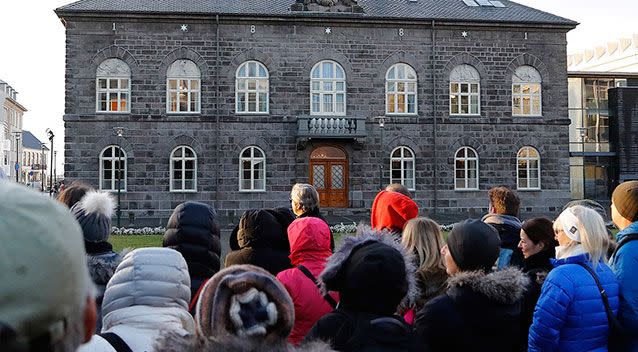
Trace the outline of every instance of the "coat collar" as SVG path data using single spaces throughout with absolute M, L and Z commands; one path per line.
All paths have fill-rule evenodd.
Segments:
M 469 271 L 459 273 L 451 277 L 448 281 L 448 295 L 453 296 L 458 288 L 467 288 L 476 293 L 482 294 L 492 301 L 495 301 L 504 304 L 512 304 L 521 299 L 529 282 L 529 278 L 518 269 L 510 267 L 503 270 L 491 272 L 486 274 L 482 271 Z
M 636 221 L 632 223 L 627 227 L 616 234 L 616 238 L 617 242 L 619 242 L 625 237 L 630 234 L 638 234 L 638 221 Z
M 570 256 L 560 259 L 552 259 L 551 262 L 554 267 L 557 267 L 562 265 L 571 264 L 585 263 L 589 261 L 589 256 L 586 252 L 582 254 L 574 255 L 575 256 Z

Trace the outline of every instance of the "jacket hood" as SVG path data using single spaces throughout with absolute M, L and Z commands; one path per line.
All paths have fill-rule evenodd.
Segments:
M 305 217 L 294 220 L 288 228 L 288 238 L 291 250 L 290 258 L 293 266 L 297 266 L 301 264 L 305 261 L 317 261 L 322 262 L 326 260 L 332 253 L 330 249 L 330 240 L 331 236 L 329 227 L 323 220 L 313 217 Z
M 266 210 L 247 210 L 242 216 L 239 223 L 237 233 L 237 242 L 240 249 L 247 248 L 271 248 L 289 251 L 289 245 L 286 232 L 288 225 L 280 223 L 279 219 L 275 216 L 274 211 Z M 287 222 L 284 218 L 282 214 L 278 214 L 282 217 L 282 221 Z M 295 218 L 291 217 L 290 222 Z
M 518 230 L 522 227 L 522 223 L 517 217 L 509 215 L 497 214 L 492 213 L 485 215 L 482 219 L 483 222 L 493 225 L 504 225 Z
M 401 232 L 404 226 L 407 221 L 418 216 L 418 205 L 411 199 L 403 194 L 384 190 L 377 194 L 373 203 L 371 211 L 371 226 L 375 229 L 385 229 L 394 232 Z
M 617 233 L 616 236 L 617 243 L 618 243 L 623 239 L 630 234 L 638 234 L 638 221 L 631 223 L 629 226 L 622 230 Z
M 186 336 L 169 332 L 162 336 L 156 345 L 156 350 L 166 352 L 332 352 L 334 351 L 328 344 L 321 341 L 316 341 L 305 343 L 300 346 L 295 347 L 284 341 L 280 343 L 269 344 L 265 344 L 260 341 L 226 335 L 224 336 L 206 338 L 199 336 Z
M 93 281 L 97 285 L 106 285 L 113 275 L 122 259 L 131 249 L 125 249 L 120 254 L 113 252 L 97 255 L 86 254 L 87 262 L 89 273 Z
M 125 255 L 107 286 L 104 296 L 102 307 L 102 312 L 105 317 L 112 312 L 132 306 L 147 306 L 161 308 L 181 308 L 187 313 L 190 299 L 190 280 L 186 262 L 180 253 L 174 250 L 166 248 L 139 248 Z
M 474 292 L 482 295 L 491 301 L 509 305 L 515 303 L 521 299 L 529 282 L 529 278 L 518 269 L 510 267 L 503 270 L 492 272 L 487 274 L 482 271 L 471 271 L 458 273 L 448 279 L 448 293 L 451 297 L 455 296 L 455 290 L 461 288 L 467 288 Z
M 172 307 L 163 308 L 163 307 L 133 306 L 110 312 L 103 317 L 103 322 L 102 331 L 105 332 L 110 330 L 119 326 L 129 328 L 141 330 L 141 334 L 149 335 L 157 333 L 159 331 L 172 331 L 181 335 L 188 335 L 195 334 L 196 330 L 194 320 L 190 313 L 180 308 Z
M 415 268 L 413 255 L 399 243 L 395 241 L 388 231 L 374 230 L 366 226 L 359 226 L 357 236 L 346 236 L 341 245 L 333 255 L 328 259 L 326 267 L 318 278 L 326 290 L 341 292 L 341 304 L 352 310 L 363 310 L 373 313 L 380 309 L 385 311 L 378 312 L 385 315 L 389 309 L 393 313 L 399 305 L 405 307 L 412 305 L 418 297 L 419 291 L 416 281 Z
M 220 258 L 221 252 L 220 231 L 216 219 L 216 213 L 213 207 L 206 204 L 195 202 L 185 202 L 175 208 L 167 224 L 167 228 L 163 240 L 163 246 L 180 252 L 188 264 L 188 269 L 191 276 L 208 279 L 220 269 Z

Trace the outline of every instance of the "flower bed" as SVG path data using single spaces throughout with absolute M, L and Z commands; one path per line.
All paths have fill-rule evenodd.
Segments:
M 132 228 L 128 228 L 120 227 L 122 228 L 113 227 L 111 231 L 111 235 L 163 235 L 166 229 L 163 227 L 154 227 Z

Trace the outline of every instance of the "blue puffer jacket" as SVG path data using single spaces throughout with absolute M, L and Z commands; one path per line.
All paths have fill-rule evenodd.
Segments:
M 624 328 L 632 332 L 634 337 L 622 351 L 638 351 L 638 240 L 634 240 L 622 246 L 612 258 L 610 266 L 616 275 L 620 288 L 620 300 L 619 319 Z M 634 222 L 630 226 L 619 232 L 616 236 L 618 243 L 624 238 L 631 234 L 638 234 L 638 222 Z
M 581 262 L 591 266 L 587 253 L 558 260 L 553 261 L 555 268 L 549 274 L 543 285 L 540 297 L 536 306 L 532 324 L 529 334 L 529 351 L 559 351 L 563 352 L 602 351 L 607 351 L 607 346 L 609 330 L 606 312 L 600 293 L 594 280 L 588 271 L 576 264 Z M 614 275 L 610 268 L 602 262 L 596 267 L 596 272 L 603 287 L 607 292 L 612 310 L 616 315 L 619 304 L 619 288 Z

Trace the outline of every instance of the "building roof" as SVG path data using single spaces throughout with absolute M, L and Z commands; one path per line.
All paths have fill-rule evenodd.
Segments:
M 23 148 L 42 150 L 41 149 L 42 142 L 29 131 L 23 130 L 22 133 L 22 144 Z M 45 145 L 44 149 L 47 151 L 49 150 Z
M 244 15 L 264 17 L 274 16 L 297 17 L 351 17 L 377 19 L 429 20 L 498 23 L 533 23 L 576 27 L 577 22 L 507 0 L 500 1 L 505 7 L 487 6 L 469 6 L 465 3 L 474 1 L 470 0 L 358 0 L 357 4 L 363 8 L 364 14 L 305 11 L 291 11 L 290 8 L 296 0 L 101 0 L 81 0 L 56 9 L 56 13 L 61 16 L 67 14 L 109 14 L 120 13 L 151 15 Z

